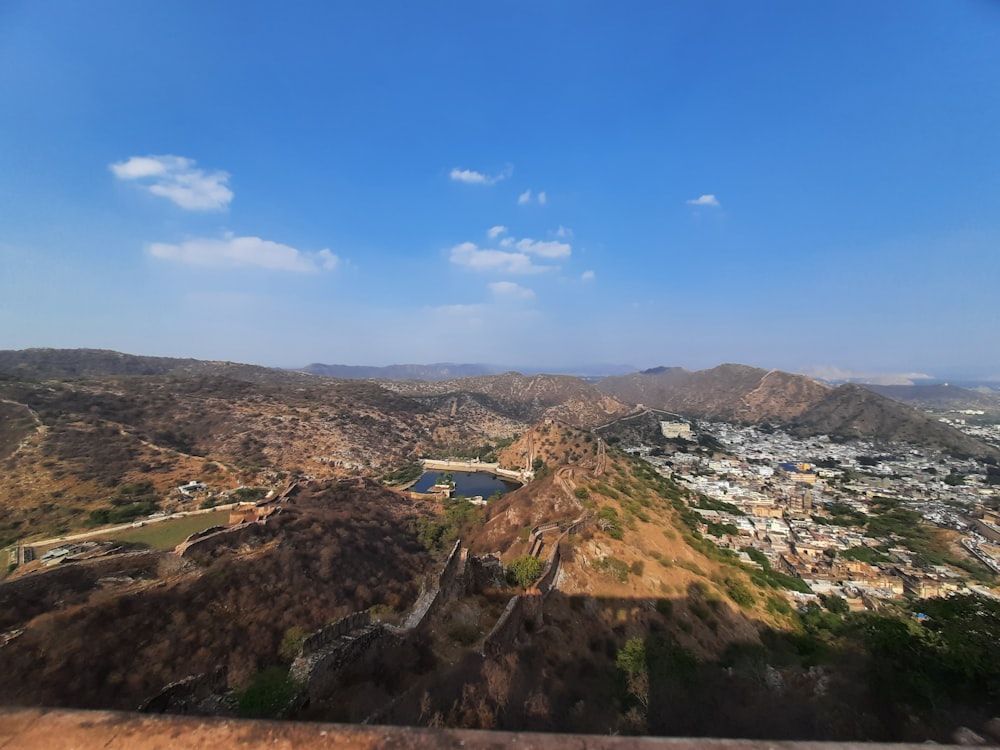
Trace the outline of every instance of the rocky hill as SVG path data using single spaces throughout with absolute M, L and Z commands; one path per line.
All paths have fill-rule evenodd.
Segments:
M 632 408 L 616 398 L 600 391 L 593 385 L 573 376 L 544 374 L 528 376 L 515 372 L 509 372 L 501 375 L 475 377 L 431 383 L 404 382 L 382 383 L 385 388 L 413 398 L 444 397 L 461 398 L 465 393 L 484 398 L 491 408 L 511 418 L 531 423 L 547 418 L 558 419 L 577 426 L 594 426 L 630 412 Z
M 422 511 L 398 495 L 363 480 L 317 483 L 301 489 L 266 524 L 215 549 L 212 554 L 180 559 L 171 552 L 145 552 L 55 568 L 0 584 L 0 629 L 25 629 L 21 635 L 0 648 L 0 671 L 9 678 L 0 682 L 0 704 L 132 709 L 168 684 L 191 675 L 220 673 L 223 686 L 242 689 L 258 671 L 290 658 L 282 649 L 282 642 L 315 630 L 332 620 L 379 603 L 389 610 L 403 610 L 416 599 L 421 577 L 431 568 L 431 557 L 416 538 L 413 521 Z
M 800 436 L 824 434 L 850 439 L 863 437 L 895 442 L 908 442 L 922 445 L 961 456 L 1000 458 L 1000 451 L 910 407 L 874 392 L 869 387 L 853 384 L 845 384 L 834 389 L 825 397 L 788 423 L 791 432 Z
M 699 418 L 754 422 L 787 420 L 800 414 L 825 395 L 830 388 L 812 379 L 775 370 L 765 370 L 742 365 L 724 364 L 708 370 L 690 371 L 680 368 L 657 368 L 624 376 L 605 378 L 596 384 L 600 390 L 625 402 L 636 403 Z
M 182 376 L 205 375 L 225 377 L 248 382 L 278 384 L 301 384 L 309 382 L 310 378 L 304 373 L 231 362 L 133 355 L 109 350 L 85 349 L 56 349 L 40 348 L 21 350 L 0 350 L 0 374 L 35 380 L 114 376 L 138 376 L 169 375 Z
M 25 534 L 61 531 L 81 525 L 89 512 L 106 506 L 122 484 L 150 483 L 161 498 L 179 484 L 197 478 L 216 491 L 232 489 L 242 484 L 273 483 L 289 472 L 325 477 L 376 474 L 430 452 L 447 452 L 451 447 L 480 445 L 524 430 L 528 426 L 474 402 L 453 414 L 452 404 L 411 399 L 366 381 L 340 381 L 312 378 L 300 385 L 259 384 L 220 376 L 128 376 L 37 381 L 12 378 L 0 379 L 0 510 L 0 545 Z
M 327 377 L 347 379 L 414 380 L 437 381 L 471 377 L 498 373 L 497 369 L 489 365 L 471 364 L 438 363 L 426 365 L 409 364 L 382 366 L 363 366 L 313 363 L 301 368 L 301 372 Z
M 679 368 L 657 368 L 623 377 L 607 378 L 596 384 L 601 390 L 618 398 L 694 418 L 785 425 L 800 435 L 830 435 L 847 439 L 864 437 L 892 441 L 907 441 L 962 455 L 979 456 L 997 456 L 995 449 L 923 414 L 911 407 L 880 395 L 873 386 L 847 384 L 833 388 L 807 377 L 774 370 L 770 371 L 739 365 L 721 365 L 712 369 L 692 372 Z
M 1000 414 L 1000 393 L 991 393 L 943 384 L 936 385 L 887 386 L 883 385 L 864 384 L 865 388 L 897 401 L 925 410 L 934 411 L 963 410 L 982 410 L 990 414 Z

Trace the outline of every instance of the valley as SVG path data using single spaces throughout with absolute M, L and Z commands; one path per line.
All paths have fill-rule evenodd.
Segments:
M 592 384 L 566 376 L 503 374 L 430 382 L 340 380 L 259 368 L 79 353 L 0 355 L 2 529 L 12 562 L 0 587 L 0 670 L 19 677 L 0 686 L 3 703 L 360 722 L 551 731 L 844 740 L 949 740 L 960 726 L 982 729 L 998 711 L 996 636 L 1000 636 L 1000 603 L 995 570 L 999 503 L 996 447 L 880 395 L 798 380 L 799 376 L 726 366 L 708 375 L 665 372 L 682 383 L 629 392 L 614 378 Z M 440 473 L 479 466 L 518 475 L 527 483 L 473 502 L 459 493 L 427 495 L 411 486 L 425 468 Z M 17 551 L 88 541 L 111 540 L 31 561 Z M 184 523 L 187 541 L 155 531 Z

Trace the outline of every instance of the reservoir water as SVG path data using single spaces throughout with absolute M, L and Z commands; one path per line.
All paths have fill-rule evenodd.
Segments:
M 453 496 L 461 495 L 468 497 L 480 496 L 487 498 L 497 491 L 504 494 L 520 487 L 517 482 L 501 479 L 489 473 L 451 471 L 452 479 L 456 484 Z M 427 492 L 445 472 L 438 470 L 424 473 L 411 490 L 417 492 Z

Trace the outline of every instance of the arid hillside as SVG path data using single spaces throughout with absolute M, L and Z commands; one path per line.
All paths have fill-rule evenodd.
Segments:
M 266 523 L 217 546 L 212 552 L 182 559 L 169 552 L 119 556 L 33 574 L 0 585 L 4 630 L 25 629 L 0 649 L 0 704 L 94 707 L 132 710 L 167 684 L 190 675 L 220 671 L 228 688 L 241 689 L 259 670 L 291 660 L 282 642 L 312 631 L 341 616 L 379 604 L 390 611 L 406 609 L 416 597 L 421 579 L 434 563 L 415 536 L 413 520 L 428 511 L 365 480 L 316 483 L 292 495 Z
M 846 438 L 869 437 L 889 441 L 915 443 L 957 455 L 1000 458 L 1000 451 L 912 408 L 873 391 L 864 386 L 853 384 L 845 384 L 838 387 L 790 423 L 791 432 L 801 435 L 830 434 Z
M 829 387 L 809 378 L 774 370 L 769 371 L 742 365 L 726 364 L 711 369 L 691 372 L 680 368 L 657 368 L 625 376 L 604 378 L 597 385 L 602 391 L 622 400 L 699 418 L 754 422 L 774 420 L 783 421 L 798 415 L 825 395 Z
M 1000 415 L 1000 392 L 981 391 L 948 385 L 886 385 L 864 384 L 865 388 L 892 399 L 921 409 L 935 411 L 958 410 L 981 410 L 990 415 Z
M 376 474 L 423 454 L 455 445 L 478 445 L 496 436 L 508 436 L 527 426 L 484 409 L 453 416 L 449 407 L 416 401 L 364 381 L 337 381 L 315 378 L 300 386 L 258 384 L 221 376 L 196 375 L 188 376 L 122 376 L 39 381 L 7 377 L 0 381 L 0 409 L 5 417 L 0 428 L 0 507 L 6 511 L 0 525 L 0 541 L 22 534 L 77 528 L 89 511 L 106 504 L 120 486 L 148 482 L 162 496 L 181 483 L 198 478 L 218 492 L 248 483 L 272 482 L 289 473 L 306 473 L 319 477 Z
M 0 350 L 0 373 L 36 380 L 96 377 L 123 375 L 133 376 L 166 375 L 188 376 L 195 375 L 211 375 L 229 377 L 250 382 L 281 384 L 309 383 L 311 378 L 306 373 L 268 368 L 254 365 L 230 362 L 132 355 L 109 350 L 85 349 L 40 349 Z
M 475 377 L 431 383 L 419 382 L 383 382 L 386 388 L 411 397 L 446 397 L 461 398 L 463 394 L 471 394 L 486 399 L 486 403 L 495 411 L 524 422 L 533 423 L 548 418 L 558 419 L 580 427 L 592 427 L 628 413 L 633 409 L 629 405 L 600 391 L 592 385 L 576 377 L 561 375 L 540 375 L 526 376 L 513 371 L 499 375 Z
M 884 397 L 867 387 L 849 384 L 833 388 L 806 377 L 774 370 L 769 371 L 738 365 L 721 365 L 712 369 L 692 372 L 677 368 L 659 368 L 621 377 L 606 378 L 597 384 L 600 389 L 620 399 L 693 418 L 787 425 L 801 436 L 825 434 L 846 439 L 873 438 L 890 441 L 907 441 L 958 454 L 974 456 L 1000 456 L 996 449 L 935 420 L 907 405 Z

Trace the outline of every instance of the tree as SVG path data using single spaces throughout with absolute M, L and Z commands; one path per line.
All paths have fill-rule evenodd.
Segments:
M 525 589 L 537 580 L 542 571 L 542 564 L 540 560 L 532 556 L 524 555 L 515 559 L 508 568 L 509 577 L 518 585 Z
M 820 595 L 820 599 L 829 612 L 836 614 L 845 615 L 851 611 L 847 601 L 841 596 L 834 594 L 828 595 Z
M 642 638 L 632 638 L 627 641 L 617 655 L 616 662 L 616 667 L 625 674 L 627 683 L 627 690 L 641 705 L 644 710 L 648 709 L 649 699 L 649 674 L 645 644 Z

